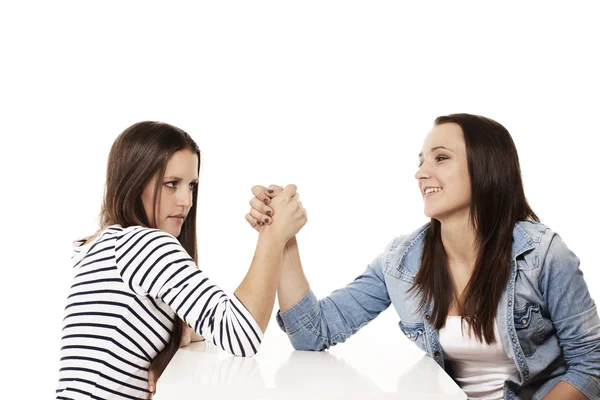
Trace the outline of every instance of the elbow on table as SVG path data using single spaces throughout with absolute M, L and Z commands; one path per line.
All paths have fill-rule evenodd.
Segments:
M 257 355 L 261 347 L 262 342 L 257 342 L 259 343 L 255 343 L 254 348 L 245 356 L 247 357 L 251 357 Z
M 331 346 L 327 342 L 313 335 L 314 336 L 310 338 L 302 337 L 295 337 L 289 336 L 290 341 L 292 345 L 295 350 L 304 351 L 322 351 L 327 349 Z
M 226 348 L 226 351 L 234 356 L 247 358 L 255 356 L 258 352 L 260 348 L 260 343 L 253 343 L 253 345 L 248 345 L 242 348 L 236 348 L 231 351 L 233 349 Z
M 255 352 L 251 349 L 250 349 L 243 352 L 240 350 L 235 350 L 232 352 L 229 351 L 227 352 L 236 357 L 249 358 L 255 356 L 258 352 L 258 348 Z

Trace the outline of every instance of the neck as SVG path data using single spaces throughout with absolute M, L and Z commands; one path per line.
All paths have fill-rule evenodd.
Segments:
M 475 266 L 478 250 L 476 232 L 467 215 L 460 218 L 456 217 L 446 220 L 440 221 L 441 227 L 441 238 L 448 260 L 448 264 L 458 267 L 465 268 L 472 272 Z

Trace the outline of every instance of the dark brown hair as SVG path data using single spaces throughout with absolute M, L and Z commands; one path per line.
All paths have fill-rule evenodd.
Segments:
M 118 224 L 125 228 L 137 225 L 156 228 L 156 214 L 153 221 L 149 221 L 144 209 L 141 196 L 146 185 L 154 178 L 156 182 L 153 200 L 153 208 L 156 209 L 157 200 L 168 161 L 175 152 L 187 149 L 198 155 L 198 164 L 200 168 L 200 150 L 192 138 L 182 130 L 166 123 L 146 121 L 134 124 L 123 131 L 114 142 L 109 153 L 104 198 L 101 214 L 101 227 Z M 196 217 L 197 190 L 195 187 L 192 194 L 192 205 L 182 226 L 178 240 L 193 260 L 197 263 Z M 154 359 L 151 366 L 158 378 L 179 347 L 182 327 L 180 318 L 175 316 L 170 342 Z
M 478 340 L 490 344 L 495 342 L 494 325 L 498 303 L 508 281 L 511 262 L 512 236 L 515 223 L 521 220 L 540 221 L 527 202 L 524 192 L 517 151 L 509 132 L 498 122 L 481 116 L 466 114 L 453 114 L 436 118 L 435 124 L 456 123 L 461 127 L 464 136 L 471 187 L 470 220 L 476 231 L 477 257 L 472 275 L 460 298 L 456 298 L 453 282 L 448 269 L 447 258 L 441 239 L 441 223 L 433 217 L 428 229 L 422 255 L 421 266 L 411 289 L 421 294 L 420 306 L 421 310 L 433 301 L 431 321 L 435 329 L 441 329 L 445 324 L 450 306 L 455 300 L 461 314 Z

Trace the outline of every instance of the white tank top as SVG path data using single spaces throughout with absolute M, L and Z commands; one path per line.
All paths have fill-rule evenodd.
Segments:
M 450 363 L 453 371 L 453 377 L 469 399 L 490 400 L 503 399 L 503 389 L 504 381 L 517 370 L 516 366 L 507 356 L 500 341 L 497 326 L 494 322 L 495 343 L 491 345 L 479 342 L 472 333 L 469 337 L 469 328 L 467 323 L 463 322 L 463 330 L 461 330 L 461 316 L 448 316 L 445 327 L 439 330 L 439 337 L 445 360 Z

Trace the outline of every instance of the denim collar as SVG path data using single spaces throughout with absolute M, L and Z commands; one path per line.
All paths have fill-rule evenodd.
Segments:
M 513 259 L 535 247 L 533 240 L 531 238 L 520 225 L 520 222 L 517 222 L 514 228 L 512 237 L 513 241 L 512 246 L 512 255 Z
M 405 262 L 414 262 L 418 260 L 418 264 L 420 267 L 420 262 L 423 246 L 424 248 L 425 237 L 431 223 L 427 223 L 406 237 L 405 243 L 407 244 L 401 257 L 398 263 L 398 269 L 403 268 Z M 517 222 L 513 228 L 512 239 L 512 245 L 511 254 L 513 259 L 535 247 L 534 242 L 526 231 L 520 226 L 520 222 Z M 409 270 L 412 268 L 406 268 Z

